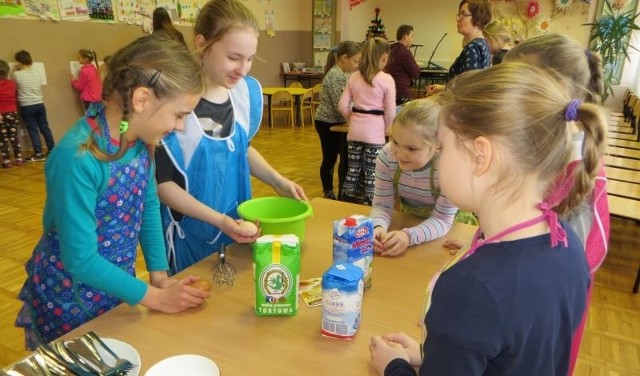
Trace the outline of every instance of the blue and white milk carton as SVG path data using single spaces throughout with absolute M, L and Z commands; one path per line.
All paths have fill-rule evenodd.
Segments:
M 363 293 L 363 272 L 360 268 L 349 263 L 339 263 L 334 265 L 322 275 L 322 326 L 321 331 L 322 335 L 335 338 L 350 340 L 354 338 L 359 327 L 361 320 Z
M 334 221 L 333 244 L 333 263 L 351 263 L 361 268 L 364 273 L 364 288 L 365 290 L 371 287 L 372 274 L 373 248 L 374 241 L 373 220 L 363 215 L 354 215 L 340 220 Z

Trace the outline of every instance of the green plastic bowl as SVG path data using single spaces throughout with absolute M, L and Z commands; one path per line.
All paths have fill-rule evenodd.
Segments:
M 261 197 L 246 201 L 239 205 L 237 210 L 240 217 L 245 220 L 255 222 L 257 219 L 262 230 L 261 235 L 272 235 L 295 234 L 299 239 L 300 243 L 304 242 L 305 234 L 305 228 L 306 218 L 310 217 L 313 213 L 312 207 L 308 202 L 286 197 Z

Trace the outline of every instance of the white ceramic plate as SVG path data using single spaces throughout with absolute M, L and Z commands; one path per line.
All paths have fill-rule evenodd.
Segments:
M 191 354 L 186 354 L 184 355 L 179 355 L 164 359 L 151 367 L 145 374 L 145 376 L 173 376 L 178 375 L 201 376 L 219 376 L 220 374 L 219 369 L 213 361 L 203 356 Z
M 127 376 L 138 376 L 140 371 L 141 363 L 141 359 L 139 354 L 136 349 L 127 343 L 116 339 L 110 338 L 101 338 L 103 342 L 121 358 L 126 359 L 133 363 L 135 367 L 127 373 Z M 98 349 L 105 362 L 111 365 L 116 363 L 115 362 L 111 363 L 108 361 L 113 359 L 105 350 L 98 346 Z

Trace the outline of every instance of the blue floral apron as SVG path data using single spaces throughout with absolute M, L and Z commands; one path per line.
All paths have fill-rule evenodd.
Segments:
M 19 295 L 24 304 L 16 320 L 16 326 L 26 328 L 26 346 L 33 349 L 40 343 L 51 341 L 120 304 L 121 300 L 74 279 L 64 268 L 60 255 L 60 246 L 55 228 L 42 236 L 26 266 L 27 279 Z M 150 176 L 150 157 L 146 148 L 126 164 L 116 161 L 109 162 L 110 176 L 107 187 L 96 203 L 95 214 L 98 225 L 96 231 L 98 236 L 97 253 L 130 274 L 135 276 L 135 264 L 137 253 L 138 237 L 143 217 L 145 196 Z M 87 117 L 89 123 L 102 130 L 106 144 L 104 149 L 112 155 L 118 148 L 109 142 L 110 136 L 103 113 L 100 113 L 100 126 L 96 125 L 95 119 Z

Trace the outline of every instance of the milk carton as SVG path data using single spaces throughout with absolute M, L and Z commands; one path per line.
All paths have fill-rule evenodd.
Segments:
M 363 291 L 363 272 L 360 268 L 349 263 L 339 263 L 333 265 L 328 271 L 323 274 L 322 281 L 322 324 L 321 333 L 325 336 L 350 340 L 355 336 L 360 324 L 361 318 Z
M 300 245 L 297 235 L 266 235 L 257 239 L 253 246 L 254 271 L 256 300 L 255 313 L 260 316 L 291 316 L 296 315 L 298 308 L 298 301 L 297 297 L 299 282 L 300 260 Z
M 351 263 L 361 268 L 364 273 L 364 289 L 371 288 L 374 235 L 372 219 L 362 215 L 354 215 L 340 220 L 334 221 L 333 244 L 333 263 Z

